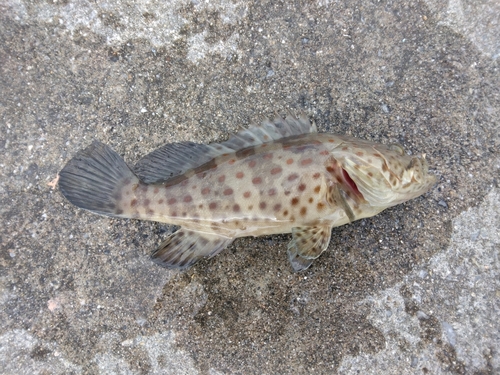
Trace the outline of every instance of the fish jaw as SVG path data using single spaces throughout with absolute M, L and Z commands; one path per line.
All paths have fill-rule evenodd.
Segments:
M 427 192 L 436 182 L 435 176 L 429 173 L 425 155 L 418 157 L 406 155 L 401 146 L 376 144 L 364 141 L 360 142 L 355 140 L 353 145 L 344 146 L 344 153 L 334 152 L 339 164 L 348 176 L 355 189 L 370 206 L 382 208 L 379 211 L 417 197 Z

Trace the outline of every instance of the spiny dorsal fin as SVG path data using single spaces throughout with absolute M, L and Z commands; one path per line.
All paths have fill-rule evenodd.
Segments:
M 162 266 L 172 269 L 184 269 L 189 267 L 204 257 L 211 257 L 216 255 L 230 244 L 233 239 L 213 234 L 203 233 L 181 229 L 176 232 L 168 236 L 166 240 L 152 253 L 151 257 L 154 262 Z
M 302 227 L 296 227 L 292 229 L 292 239 L 288 245 L 288 254 L 290 262 L 295 271 L 299 271 L 307 269 L 315 258 L 316 259 L 328 246 L 330 240 L 332 225 L 325 225 Z
M 316 132 L 316 127 L 303 113 L 297 118 L 288 113 L 286 118 L 277 117 L 271 121 L 267 119 L 257 125 L 253 124 L 248 128 L 233 135 L 225 142 L 206 145 L 189 142 L 174 143 L 165 145 L 145 156 L 134 166 L 134 171 L 141 180 L 147 183 L 164 182 L 171 178 L 182 174 L 194 168 L 201 166 L 216 157 L 228 153 L 232 153 L 246 148 L 292 136 Z

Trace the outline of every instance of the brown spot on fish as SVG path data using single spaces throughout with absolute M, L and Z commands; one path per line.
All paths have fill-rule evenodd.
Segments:
M 175 198 L 170 198 L 167 203 L 170 205 L 172 205 L 176 203 L 177 201 L 177 199 Z
M 212 210 L 213 210 L 217 207 L 217 203 L 215 202 L 211 202 L 209 205 L 209 209 Z
M 242 172 L 237 172 L 236 174 L 236 178 L 241 179 L 244 177 L 244 173 Z
M 373 177 L 373 173 L 371 172 L 369 172 L 367 173 L 369 177 Z
M 192 187 L 191 187 L 193 190 L 197 188 L 197 186 L 196 185 L 192 185 Z
M 318 179 L 320 177 L 320 173 L 318 172 L 314 174 L 313 175 L 313 179 Z
M 335 141 L 335 140 L 331 138 L 327 141 L 330 143 L 334 143 Z
M 356 155 L 361 157 L 364 156 L 364 153 L 360 151 L 359 151 L 355 153 L 357 154 Z
M 312 203 L 314 200 L 311 196 L 308 200 L 309 203 Z
M 277 203 L 279 204 L 275 204 L 273 208 L 273 210 L 277 212 L 278 211 L 281 209 L 281 204 Z
M 314 192 L 316 193 L 319 193 L 321 188 L 320 185 L 318 185 L 314 188 Z
M 251 160 L 249 163 L 249 167 L 251 168 L 256 167 L 254 166 L 258 163 L 254 160 Z
M 271 172 L 272 175 L 274 175 L 278 174 L 282 172 L 282 168 L 280 167 L 276 167 L 272 168 L 270 172 Z
M 235 159 L 231 159 L 227 162 L 231 165 L 233 165 L 234 164 L 236 160 Z
M 388 168 L 386 164 L 384 163 L 382 166 L 382 168 L 383 172 L 387 172 L 388 170 Z
M 240 210 L 240 206 L 238 204 L 234 204 L 233 207 L 233 211 L 235 212 L 239 212 Z
M 265 209 L 267 205 L 266 204 L 265 202 L 260 202 L 259 204 L 259 208 L 261 209 Z
M 225 175 L 222 175 L 218 177 L 218 181 L 221 182 L 221 183 L 225 181 Z
M 149 206 L 150 202 L 150 200 L 148 199 L 144 199 L 143 204 L 145 206 Z
M 262 179 L 259 177 L 255 177 L 252 179 L 252 183 L 257 185 L 258 184 L 262 183 Z
M 210 193 L 210 188 L 206 187 L 202 189 L 201 192 L 202 195 L 206 195 Z
M 305 216 L 307 212 L 307 208 L 304 206 L 305 207 L 301 207 L 300 211 L 300 215 L 303 216 Z
M 285 191 L 284 195 L 285 193 L 285 197 L 286 196 L 290 195 L 291 192 L 289 191 Z
M 329 151 L 327 150 L 323 150 L 325 151 L 321 151 L 320 154 L 321 155 L 325 156 L 329 155 Z
M 383 158 L 381 154 L 377 153 L 374 153 L 373 156 L 379 158 Z
M 192 201 L 192 197 L 191 195 L 187 195 L 183 198 L 183 202 L 188 203 Z
M 228 188 L 224 190 L 223 194 L 227 196 L 228 195 L 232 195 L 233 193 L 233 189 L 229 188 Z
M 245 191 L 243 195 L 245 198 L 249 198 L 251 196 L 251 192 L 249 191 L 246 191 L 246 193 Z
M 156 213 L 155 212 L 153 209 L 149 208 L 148 208 L 146 212 L 147 215 L 152 216 Z
M 293 159 L 291 158 L 290 158 L 286 160 L 286 163 L 289 165 L 293 163 Z
M 277 189 L 275 188 L 271 188 L 270 190 L 269 188 L 268 194 L 269 196 L 273 196 L 277 194 Z
M 288 181 L 293 181 L 299 177 L 298 174 L 294 173 L 288 176 Z
M 116 212 L 117 215 L 119 215 L 123 214 L 124 211 L 121 209 L 117 209 Z
M 304 191 L 306 189 L 306 185 L 302 183 L 302 184 L 299 185 L 298 188 L 299 191 Z
M 347 151 L 349 149 L 347 148 L 349 147 L 346 146 L 342 147 L 343 152 L 344 151 Z
M 133 199 L 130 203 L 131 208 L 132 207 L 136 207 L 138 202 L 137 199 Z
M 250 210 L 254 209 L 253 208 L 253 205 L 249 205 L 248 208 Z
M 263 158 L 267 160 L 271 160 L 273 158 L 273 154 L 271 153 L 265 153 L 267 154 L 263 155 Z
M 334 167 L 330 166 L 326 166 L 328 167 L 326 168 L 328 172 L 333 174 L 335 171 Z
M 147 192 L 149 188 L 147 184 L 140 184 L 139 189 L 141 192 L 145 193 Z
M 155 195 L 156 194 L 159 192 L 159 188 L 157 187 L 155 187 L 153 191 Z
M 309 158 L 302 160 L 300 164 L 303 166 L 306 166 L 312 164 L 313 161 L 312 158 Z
M 287 216 L 288 214 L 288 210 L 285 210 L 283 213 L 284 216 Z
M 164 199 L 159 199 L 158 201 L 158 205 L 159 203 L 160 205 L 164 203 Z
M 297 205 L 299 203 L 299 199 L 298 197 L 294 197 L 293 199 L 292 197 L 291 203 L 293 206 Z
M 320 202 L 317 204 L 317 210 L 320 211 L 324 209 L 325 205 L 324 203 Z
M 204 208 L 203 207 L 203 204 L 199 204 L 198 207 L 200 209 Z

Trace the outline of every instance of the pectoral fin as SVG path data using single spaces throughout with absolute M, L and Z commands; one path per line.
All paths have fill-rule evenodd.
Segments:
M 202 233 L 188 230 L 181 229 L 176 232 L 168 236 L 166 240 L 151 255 L 152 260 L 159 265 L 172 269 L 184 269 L 189 267 L 202 258 L 215 256 L 230 244 L 233 239 L 213 234 Z
M 328 194 L 331 195 L 331 198 L 326 197 L 330 202 L 330 198 L 332 200 L 342 208 L 345 212 L 350 222 L 352 222 L 356 220 L 355 216 L 351 208 L 347 202 L 343 194 L 346 194 L 339 188 L 338 184 L 335 184 L 329 189 Z
M 297 227 L 292 229 L 292 239 L 288 245 L 288 254 L 290 262 L 295 271 L 299 271 L 307 269 L 311 264 L 328 246 L 330 240 L 332 225 L 324 225 L 309 227 Z

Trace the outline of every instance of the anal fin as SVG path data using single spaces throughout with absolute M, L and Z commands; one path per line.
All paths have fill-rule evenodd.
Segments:
M 332 225 L 327 224 L 322 225 L 305 227 L 297 227 L 292 229 L 292 239 L 288 245 L 288 254 L 290 262 L 295 271 L 299 271 L 307 269 L 316 258 L 327 248 L 330 241 Z
M 212 234 L 204 233 L 181 229 L 176 232 L 168 236 L 166 240 L 151 255 L 152 260 L 156 263 L 164 267 L 172 269 L 184 269 L 190 267 L 199 260 L 206 257 L 212 257 L 219 253 L 231 243 L 234 239 Z

